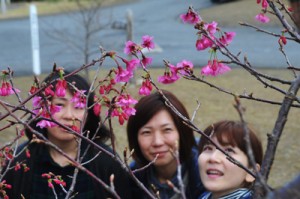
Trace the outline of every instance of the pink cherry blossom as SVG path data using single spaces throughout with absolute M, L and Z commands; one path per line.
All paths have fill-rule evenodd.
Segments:
M 149 95 L 151 93 L 152 89 L 152 85 L 150 81 L 148 80 L 150 79 L 145 79 L 147 80 L 144 80 L 140 89 L 139 90 L 139 95 Z
M 186 14 L 181 14 L 180 17 L 184 23 L 196 24 L 197 23 L 201 21 L 201 19 L 199 15 L 190 8 Z
M 178 77 L 177 73 L 164 72 L 166 73 L 162 76 L 159 76 L 158 78 L 158 82 L 162 83 L 163 84 L 169 84 L 173 83 L 179 79 L 179 75 Z
M 19 89 L 14 88 L 14 90 L 13 89 L 10 83 L 5 81 L 4 82 L 3 80 L 2 85 L 0 89 L 0 96 L 8 96 L 13 94 L 16 92 L 17 93 L 21 92 L 20 91 Z M 15 90 L 15 92 L 14 91 Z
M 212 23 L 208 23 L 204 24 L 204 28 L 211 34 L 209 35 L 214 35 L 216 33 L 217 29 L 217 24 L 218 26 L 217 22 L 213 21 Z
M 78 108 L 82 109 L 86 107 L 86 96 L 83 94 L 87 91 L 83 90 L 79 90 L 81 91 L 77 91 L 73 96 L 71 100 L 71 102 L 75 103 L 74 104 L 74 107 L 77 108 Z
M 54 188 L 53 183 L 52 185 L 52 181 L 49 180 L 48 183 L 48 187 L 52 189 Z
M 152 58 L 143 56 L 142 61 L 143 67 L 145 67 L 145 68 L 152 63 Z
M 34 96 L 32 100 L 33 110 L 34 113 L 37 114 L 38 114 L 38 112 L 41 107 L 42 101 L 42 97 L 38 96 Z
M 183 60 L 182 62 L 177 63 L 177 71 L 181 72 L 180 73 L 180 74 L 185 75 L 189 75 L 193 69 L 193 64 L 192 62 L 187 60 Z
M 38 122 L 36 126 L 39 126 L 41 128 L 53 127 L 57 125 L 56 124 L 47 120 L 40 120 L 42 121 Z M 49 117 L 48 119 L 50 119 Z
M 126 95 L 120 95 L 117 100 L 117 104 L 116 102 L 117 105 L 122 107 L 124 106 L 128 106 L 133 105 L 137 103 L 137 100 L 136 100 L 129 95 L 128 94 Z
M 129 79 L 133 77 L 133 72 L 131 71 L 127 71 L 129 70 L 124 69 L 120 66 L 119 65 L 117 72 L 116 70 L 116 74 L 115 81 L 118 82 L 128 82 L 129 80 Z
M 270 21 L 269 17 L 268 17 L 262 13 L 259 13 L 259 14 L 255 16 L 255 19 L 260 22 L 263 23 L 268 23 Z
M 205 76 L 215 76 L 223 74 L 231 70 L 230 67 L 222 63 L 221 63 L 216 59 L 214 59 L 213 62 L 210 60 L 209 59 L 208 64 L 201 69 L 201 74 Z
M 51 119 L 50 114 L 52 115 L 53 115 L 61 110 L 61 107 L 56 105 L 51 104 L 49 107 L 50 115 L 48 112 L 47 108 L 45 107 L 41 107 L 39 111 L 41 111 L 41 116 L 47 119 Z M 36 126 L 39 126 L 40 128 L 44 128 L 57 126 L 57 124 L 55 124 L 55 123 L 48 120 L 44 120 L 44 119 L 40 121 L 39 121 Z
M 257 0 L 257 4 L 260 4 L 262 1 L 262 8 L 266 9 L 268 7 L 268 3 L 267 0 L 264 0 L 260 1 L 262 0 Z
M 128 54 L 133 54 L 137 52 L 139 48 L 137 44 L 131 41 L 127 41 L 125 45 L 124 52 L 124 53 L 130 55 Z
M 93 108 L 93 111 L 96 116 L 99 116 L 101 111 L 101 104 L 100 103 L 96 103 Z
M 135 115 L 136 111 L 136 109 L 132 107 L 126 106 L 128 107 L 124 107 L 122 108 L 123 110 L 123 116 L 127 121 L 129 117 L 129 116 L 134 115 Z
M 62 107 L 57 105 L 51 104 L 50 107 L 50 111 L 51 115 L 53 115 L 58 112 L 61 112 L 59 111 L 63 108 Z
M 142 37 L 142 47 L 150 49 L 154 49 L 155 45 L 153 41 L 152 41 L 153 39 L 154 38 L 148 35 L 146 35 Z
M 38 89 L 37 87 L 33 85 L 30 90 L 29 92 L 31 95 L 35 93 Z
M 126 65 L 126 67 L 127 71 L 132 72 L 135 70 L 140 62 L 141 61 L 137 59 L 133 59 L 129 61 L 126 61 L 128 60 L 122 58 L 122 60 Z
M 48 96 L 54 96 L 53 86 L 51 85 L 50 85 L 46 88 L 45 89 L 45 95 Z
M 51 177 L 51 175 L 47 173 L 43 173 L 41 176 L 45 178 L 46 178 L 50 179 Z
M 268 3 L 267 0 L 263 0 L 262 3 L 262 7 L 266 9 L 268 7 Z
M 119 109 L 114 109 L 111 114 L 112 117 L 118 117 L 119 124 L 122 125 L 124 124 L 125 119 L 128 119 L 128 117 L 125 113 L 118 110 Z
M 225 32 L 225 34 L 220 38 L 220 42 L 224 45 L 226 46 L 227 45 L 231 43 L 236 34 L 235 32 Z
M 196 49 L 199 51 L 204 50 L 209 47 L 212 47 L 213 46 L 213 42 L 208 38 L 204 35 L 203 34 L 202 38 L 197 40 L 196 43 Z
M 67 85 L 67 84 L 66 80 L 59 79 L 59 81 L 58 79 L 55 87 L 55 93 L 57 97 L 64 97 L 66 93 Z

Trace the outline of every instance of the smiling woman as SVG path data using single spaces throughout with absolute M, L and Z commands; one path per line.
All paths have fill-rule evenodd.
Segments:
M 177 115 L 165 104 L 166 102 L 159 92 L 143 97 L 135 106 L 136 114 L 129 117 L 127 128 L 127 134 L 130 150 L 135 150 L 133 155 L 135 162 L 130 166 L 133 170 L 141 168 L 152 162 L 151 166 L 149 166 L 141 171 L 136 173 L 136 177 L 155 195 L 159 195 L 160 199 L 171 199 L 183 198 L 180 193 L 176 193 L 173 188 L 169 186 L 170 182 L 179 189 L 180 182 L 176 173 L 181 172 L 185 191 L 186 198 L 195 199 L 204 191 L 199 177 L 197 160 L 198 154 L 192 129 L 185 125 Z M 171 93 L 167 91 L 162 92 L 183 116 L 190 118 L 183 104 Z M 133 197 L 143 199 L 149 197 L 141 190 L 137 187 L 133 192 Z M 179 159 L 182 169 L 178 172 L 179 166 L 174 153 L 178 150 L 179 154 Z
M 110 132 L 100 121 L 99 115 L 95 115 L 92 108 L 87 108 L 94 104 L 94 93 L 89 91 L 90 86 L 85 79 L 78 75 L 72 75 L 68 73 L 63 74 L 62 69 L 57 73 L 51 74 L 44 80 L 43 84 L 49 84 L 41 96 L 35 96 L 35 109 L 29 121 L 30 128 L 26 128 L 26 134 L 29 140 L 19 147 L 20 155 L 14 159 L 9 166 L 8 172 L 5 172 L 3 178 L 7 184 L 11 185 L 11 189 L 8 189 L 6 193 L 9 198 L 36 198 L 40 199 L 53 198 L 64 198 L 75 197 L 79 199 L 94 199 L 111 198 L 113 194 L 106 189 L 99 182 L 100 180 L 108 186 L 111 184 L 111 176 L 113 175 L 117 179 L 114 183 L 114 187 L 117 194 L 122 198 L 132 199 L 128 175 L 114 159 L 107 154 L 113 150 L 104 143 L 110 136 Z M 108 152 L 101 152 L 84 139 L 77 137 L 78 134 L 90 139 L 97 145 Z M 88 95 L 84 95 L 85 91 Z

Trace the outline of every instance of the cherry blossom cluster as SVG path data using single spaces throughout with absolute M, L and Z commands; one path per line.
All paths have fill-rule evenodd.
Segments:
M 222 48 L 229 45 L 232 41 L 235 35 L 235 32 L 222 32 L 218 26 L 217 22 L 207 23 L 202 20 L 198 13 L 195 12 L 191 6 L 186 13 L 180 15 L 180 17 L 184 23 L 193 24 L 198 31 L 198 38 L 196 41 L 196 49 L 199 51 L 210 49 L 211 57 L 206 66 L 202 67 L 201 71 L 201 75 L 206 76 L 215 76 L 223 74 L 231 70 L 230 67 L 221 62 L 217 57 L 217 49 Z M 164 84 L 172 83 L 178 80 L 182 76 L 189 75 L 193 74 L 193 63 L 187 60 L 183 60 L 175 65 L 170 63 L 166 63 L 166 69 L 164 75 L 159 77 L 158 81 Z M 218 32 L 219 37 L 215 36 Z
M 121 125 L 123 125 L 125 120 L 128 120 L 129 116 L 135 114 L 135 110 L 132 106 L 137 103 L 137 100 L 136 100 L 129 95 L 125 90 L 125 86 L 122 87 L 121 90 L 117 87 L 117 83 L 116 79 L 117 79 L 116 74 L 114 77 L 114 74 L 118 73 L 114 70 L 112 70 L 106 78 L 100 81 L 99 82 L 99 88 L 98 92 L 99 96 L 95 96 L 94 101 L 93 111 L 96 116 L 98 116 L 101 114 L 102 106 L 104 106 L 108 108 L 106 115 L 112 117 L 117 117 L 120 124 Z
M 266 15 L 269 4 L 267 1 L 268 0 L 257 0 L 257 4 L 260 4 L 261 2 L 261 6 L 262 8 L 261 13 L 260 13 L 257 15 L 255 17 L 256 20 L 262 23 L 268 23 L 270 20 L 270 18 Z M 281 47 L 282 47 L 287 44 L 287 40 L 285 36 L 283 35 L 288 31 L 284 30 L 282 31 L 282 35 L 279 37 L 278 42 L 280 46 Z M 293 11 L 290 7 L 286 10 L 288 10 L 288 12 L 293 12 Z
M 266 14 L 267 10 L 269 4 L 268 4 L 267 0 L 257 0 L 257 4 L 260 4 L 261 2 L 262 9 L 260 13 L 255 16 L 255 19 L 260 22 L 263 23 L 267 23 L 271 20 L 270 19 Z
M 94 100 L 95 102 L 93 109 L 94 114 L 98 116 L 101 112 L 103 106 L 108 107 L 109 109 L 106 114 L 112 117 L 118 117 L 119 124 L 123 125 L 125 120 L 128 120 L 129 116 L 134 115 L 136 110 L 132 107 L 138 102 L 127 93 L 124 86 L 119 90 L 117 83 L 125 84 L 126 85 L 134 75 L 134 71 L 139 67 L 145 68 L 152 63 L 152 58 L 145 56 L 142 50 L 146 48 L 147 50 L 154 49 L 155 45 L 153 41 L 153 37 L 146 35 L 142 37 L 142 44 L 138 44 L 132 41 L 127 41 L 124 49 L 124 53 L 133 57 L 130 61 L 118 55 L 114 52 L 107 52 L 108 56 L 116 63 L 117 67 L 110 72 L 103 80 L 99 81 L 99 89 L 98 94 L 101 96 L 96 96 Z M 149 81 L 150 76 L 146 76 L 139 90 L 139 95 L 149 95 L 152 90 L 152 86 L 150 80 Z M 115 97 L 111 97 L 112 94 Z
M 4 166 L 6 161 L 9 160 L 13 159 L 13 150 L 9 147 L 4 147 L 0 152 L 0 163 L 1 163 L 0 165 L 3 166 Z
M 19 93 L 20 91 L 19 89 L 15 88 L 13 88 L 11 84 L 7 81 L 7 77 L 9 74 L 9 72 L 4 70 L 3 69 L 1 76 L 2 76 L 1 78 L 2 82 L 0 90 L 0 96 L 9 96 L 15 93 Z
M 16 163 L 14 170 L 17 171 L 21 169 L 22 167 L 23 169 L 23 171 L 26 172 L 30 170 L 30 168 L 24 163 L 20 164 L 22 163 Z
M 5 189 L 10 189 L 13 187 L 9 184 L 6 184 L 6 182 L 4 179 L 1 183 L 0 181 L 0 193 L 3 197 L 3 199 L 9 199 L 9 196 L 7 196 Z
M 64 187 L 66 186 L 66 182 L 64 181 L 60 175 L 56 175 L 51 172 L 47 173 L 42 174 L 42 177 L 47 179 L 48 181 L 48 187 L 52 189 L 54 188 L 54 186 L 53 182 L 57 185 L 63 186 Z

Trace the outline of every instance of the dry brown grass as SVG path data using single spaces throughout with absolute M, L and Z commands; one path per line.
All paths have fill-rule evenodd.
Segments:
M 75 11 L 79 9 L 79 8 L 75 1 L 63 0 L 56 2 L 47 1 L 39 2 L 32 2 L 36 5 L 38 14 L 39 16 L 46 15 L 56 14 L 66 12 Z M 7 12 L 5 14 L 1 14 L 0 16 L 0 20 L 3 19 L 20 18 L 29 16 L 29 7 L 31 3 L 14 3 L 12 4 L 7 6 L 8 8 Z M 106 6 L 112 6 L 117 4 L 131 2 L 135 0 L 104 0 L 98 2 L 102 2 L 99 7 Z M 94 1 L 81 1 L 81 4 L 86 5 Z
M 233 106 L 234 101 L 232 96 L 229 96 L 205 85 L 183 79 L 171 85 L 159 85 L 162 89 L 166 89 L 174 92 L 185 105 L 191 116 L 197 105 L 196 100 L 200 102 L 201 106 L 194 121 L 197 126 L 202 130 L 211 123 L 223 119 L 229 119 L 238 120 L 239 118 L 237 113 Z M 273 186 L 280 186 L 294 177 L 300 171 L 300 163 L 298 145 L 300 138 L 299 129 L 300 131 L 299 121 L 300 109 L 292 109 L 289 115 L 287 123 L 280 141 L 276 155 L 275 162 L 271 172 L 269 183 Z M 254 96 L 271 99 L 282 102 L 283 96 L 272 90 L 264 88 L 256 79 L 243 70 L 235 68 L 232 72 L 216 78 L 206 78 L 210 81 L 223 88 L 228 89 L 235 93 L 242 93 L 245 91 L 249 93 L 253 92 Z M 265 146 L 267 141 L 267 134 L 272 132 L 273 127 L 278 114 L 279 106 L 267 104 L 246 100 L 242 100 L 243 106 L 246 107 L 245 118 L 250 123 L 258 130 Z M 116 134 L 118 151 L 121 152 L 127 144 L 125 125 L 120 127 L 114 120 L 114 131 Z M 23 98 L 31 84 L 33 77 L 19 77 L 15 79 L 15 86 L 23 91 Z M 282 70 L 269 70 L 261 70 L 262 72 L 283 78 L 292 79 L 292 73 Z M 1 145 L 6 142 L 15 135 L 14 129 L 10 129 L 0 133 L 0 137 Z M 155 80 L 163 73 L 163 69 L 152 69 L 151 74 Z M 139 87 L 129 86 L 127 91 L 137 98 L 139 98 L 137 92 Z M 142 73 L 139 71 L 136 76 L 139 77 Z M 9 102 L 14 102 L 13 98 L 9 98 Z M 0 125 L 3 126 L 5 122 L 1 120 Z M 5 100 L 2 96 L 0 100 Z M 39 78 L 43 79 L 44 75 Z

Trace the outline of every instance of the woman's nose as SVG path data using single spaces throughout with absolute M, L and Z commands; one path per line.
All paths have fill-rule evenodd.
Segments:
M 72 108 L 69 104 L 68 106 L 64 107 L 63 118 L 69 120 L 73 120 L 74 119 L 73 110 L 73 106 Z
M 214 152 L 213 150 L 209 157 L 209 162 L 217 163 L 221 162 L 222 158 L 225 156 L 220 150 L 216 149 L 214 149 Z
M 153 140 L 152 144 L 155 146 L 158 146 L 163 144 L 164 142 L 163 136 L 162 136 L 160 132 L 155 132 L 153 135 Z

